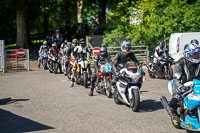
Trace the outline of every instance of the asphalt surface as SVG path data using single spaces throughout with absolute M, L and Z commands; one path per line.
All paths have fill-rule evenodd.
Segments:
M 0 133 L 20 133 L 24 132 L 53 133 L 122 133 L 120 132 L 128 133 L 184 133 L 187 131 L 175 129 L 171 123 L 170 118 L 163 108 L 160 101 L 160 97 L 164 95 L 170 100 L 170 95 L 167 89 L 168 81 L 159 79 L 150 79 L 147 73 L 147 80 L 143 85 L 141 89 L 141 100 L 139 112 L 132 112 L 130 108 L 124 105 L 116 105 L 112 98 L 107 98 L 106 96 L 95 93 L 93 97 L 88 96 L 89 90 L 81 86 L 76 85 L 72 88 L 69 87 L 70 81 L 62 74 L 52 74 L 42 69 L 37 69 L 37 62 L 31 62 L 31 71 L 10 72 L 0 76 Z

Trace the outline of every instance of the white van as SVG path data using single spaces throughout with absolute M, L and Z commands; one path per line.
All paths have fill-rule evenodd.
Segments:
M 200 43 L 200 32 L 189 32 L 187 33 L 172 33 L 169 40 L 169 52 L 170 56 L 174 59 L 175 62 L 179 60 L 182 56 L 183 57 L 184 50 L 184 46 L 189 43 L 191 42 L 191 40 L 195 39 L 199 41 Z

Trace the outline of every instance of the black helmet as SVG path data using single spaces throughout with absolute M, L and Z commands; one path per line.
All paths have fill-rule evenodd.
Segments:
M 86 44 L 86 40 L 83 38 L 82 37 L 79 41 L 79 42 L 81 46 L 85 46 Z
M 159 45 L 159 46 L 161 49 L 164 48 L 165 44 L 164 41 L 161 41 Z
M 194 39 L 192 41 L 191 39 L 191 44 L 194 43 L 198 45 L 199 45 L 199 44 L 198 40 Z
M 107 55 L 107 47 L 101 47 L 100 50 L 100 54 L 103 58 L 104 57 Z
M 121 48 L 122 52 L 126 53 L 130 53 L 131 51 L 131 43 L 126 41 L 123 41 L 121 45 Z

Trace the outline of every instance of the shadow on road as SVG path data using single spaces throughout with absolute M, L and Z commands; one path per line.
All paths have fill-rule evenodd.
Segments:
M 149 100 L 145 100 L 141 101 L 140 105 L 139 109 L 140 107 L 139 112 L 151 112 L 161 109 L 163 109 L 162 103 L 159 101 L 152 100 L 148 99 Z
M 21 133 L 35 131 L 45 130 L 50 129 L 54 129 L 53 127 L 47 126 L 45 125 L 32 120 L 22 117 L 8 111 L 1 109 L 0 110 L 0 133 Z
M 14 99 L 10 98 L 6 98 L 4 99 L 0 99 L 0 105 L 4 105 L 14 103 L 20 101 L 27 101 L 31 99 Z

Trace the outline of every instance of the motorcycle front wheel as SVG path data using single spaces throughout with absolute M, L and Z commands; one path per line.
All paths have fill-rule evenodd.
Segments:
M 53 67 L 54 73 L 55 74 L 57 74 L 58 68 L 58 63 L 56 63 L 58 62 L 54 63 L 54 69 Z
M 137 112 L 139 108 L 140 98 L 139 90 L 137 89 L 133 89 L 132 93 L 134 94 L 132 94 L 133 96 L 132 100 L 131 98 L 130 101 L 130 108 L 131 108 L 133 112 Z
M 106 83 L 108 87 L 106 89 L 106 94 L 108 98 L 111 98 L 112 97 L 111 86 L 110 80 L 106 80 L 107 83 Z

